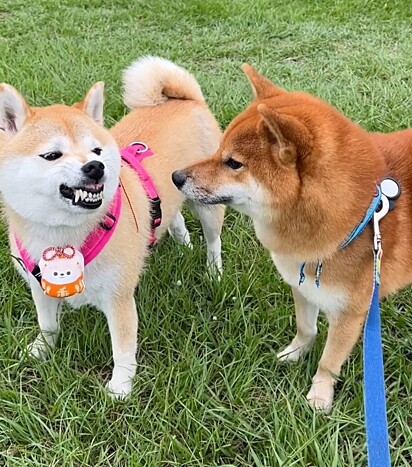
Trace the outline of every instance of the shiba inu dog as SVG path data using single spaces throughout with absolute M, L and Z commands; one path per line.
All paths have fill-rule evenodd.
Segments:
M 0 145 L 0 187 L 9 229 L 12 255 L 28 264 L 72 258 L 86 243 L 93 244 L 95 235 L 104 238 L 105 230 L 111 231 L 111 237 L 96 257 L 85 266 L 84 273 L 76 272 L 85 288 L 83 292 L 72 296 L 67 286 L 53 292 L 59 297 L 67 296 L 66 301 L 74 307 L 90 303 L 103 311 L 107 318 L 112 342 L 114 366 L 112 377 L 107 386 L 112 396 L 123 397 L 131 391 L 133 377 L 136 371 L 137 317 L 134 294 L 146 258 L 149 253 L 149 241 L 152 234 L 151 204 L 139 174 L 128 164 L 120 161 L 119 149 L 138 140 L 149 146 L 154 153 L 140 163 L 151 178 L 161 202 L 161 222 L 153 232 L 157 240 L 167 230 L 182 243 L 190 246 L 190 239 L 180 212 L 185 196 L 172 184 L 171 175 L 175 169 L 201 159 L 218 149 L 221 134 L 218 124 L 208 109 L 197 81 L 186 71 L 169 61 L 154 57 L 146 57 L 132 64 L 124 73 L 124 100 L 132 111 L 109 131 L 103 127 L 103 83 L 95 83 L 83 100 L 70 107 L 61 104 L 37 109 L 29 106 L 15 88 L 4 84 L 0 86 L 0 125 L 5 134 Z M 47 295 L 47 286 L 43 291 L 35 265 L 32 271 L 22 272 L 21 264 L 16 266 L 28 280 L 37 311 L 40 333 L 27 351 L 35 357 L 44 358 L 56 342 L 63 299 Z M 221 271 L 220 234 L 224 212 L 222 205 L 210 208 L 192 204 L 202 224 L 207 245 L 209 265 L 217 271 Z M 73 276 L 73 269 L 62 264 L 48 267 L 57 277 L 61 268 L 65 284 Z M 114 214 L 110 211 L 113 205 L 119 210 Z M 113 224 L 105 225 L 107 216 Z M 50 256 L 54 248 L 59 253 Z
M 173 180 L 177 187 L 190 198 L 207 204 L 224 203 L 252 217 L 257 237 L 268 250 L 283 279 L 291 285 L 295 303 L 297 334 L 289 345 L 277 355 L 283 361 L 296 361 L 312 344 L 317 333 L 317 320 L 319 309 L 326 313 L 329 324 L 327 341 L 307 398 L 313 407 L 327 411 L 332 407 L 334 384 L 343 364 L 360 336 L 370 302 L 373 282 L 373 242 L 372 227 L 370 222 L 361 234 L 348 244 L 344 241 L 362 221 L 376 194 L 377 186 L 384 177 L 392 177 L 401 187 L 402 193 L 394 208 L 380 223 L 384 254 L 382 263 L 380 292 L 382 297 L 412 282 L 412 255 L 410 246 L 412 241 L 412 129 L 388 134 L 369 134 L 328 104 L 313 96 L 302 92 L 288 92 L 276 86 L 249 66 L 244 64 L 243 69 L 251 84 L 255 98 L 248 108 L 234 119 L 225 131 L 218 151 L 212 157 L 173 173 Z

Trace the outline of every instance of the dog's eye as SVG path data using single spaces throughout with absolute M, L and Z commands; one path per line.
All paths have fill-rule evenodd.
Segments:
M 63 156 L 62 152 L 58 151 L 54 151 L 52 152 L 41 154 L 38 156 L 48 161 L 53 161 L 58 159 Z
M 59 274 L 56 272 L 53 273 L 55 277 L 56 276 Z
M 101 155 L 102 151 L 102 148 L 97 147 L 95 148 L 90 152 L 96 153 L 94 154 L 98 155 Z
M 239 168 L 243 167 L 243 164 L 237 161 L 232 158 L 230 158 L 224 162 L 229 167 L 234 170 L 241 169 Z
M 67 273 L 67 276 L 71 275 L 71 272 L 69 271 L 67 271 L 66 275 Z

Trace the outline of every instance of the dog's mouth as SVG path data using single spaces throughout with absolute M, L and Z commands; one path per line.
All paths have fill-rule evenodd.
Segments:
M 104 184 L 97 184 L 72 187 L 62 184 L 60 187 L 60 193 L 64 198 L 72 200 L 73 205 L 82 207 L 86 209 L 96 209 L 102 205 L 103 199 L 103 194 Z
M 225 196 L 208 196 L 203 198 L 199 198 L 199 201 L 207 205 L 212 205 L 221 204 L 228 205 L 232 204 L 233 200 L 231 197 Z

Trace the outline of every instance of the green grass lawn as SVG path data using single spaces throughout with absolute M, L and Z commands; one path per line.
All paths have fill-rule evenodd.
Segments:
M 112 368 L 110 339 L 103 314 L 91 309 L 65 313 L 59 344 L 47 362 L 18 359 L 17 354 L 37 333 L 36 313 L 29 293 L 11 266 L 4 227 L 0 231 L 0 466 L 89 466 L 366 466 L 363 400 L 361 344 L 345 366 L 337 388 L 335 408 L 330 416 L 313 413 L 304 401 L 326 337 L 326 322 L 321 320 L 319 337 L 313 350 L 294 367 L 278 364 L 275 353 L 294 336 L 293 304 L 289 288 L 282 283 L 266 252 L 256 241 L 249 219 L 228 211 L 223 237 L 225 275 L 219 284 L 206 279 L 205 250 L 198 223 L 186 212 L 195 245 L 194 252 L 184 250 L 167 237 L 152 254 L 136 297 L 140 316 L 138 368 L 133 395 L 125 402 L 112 402 L 101 388 Z M 249 103 L 250 89 L 239 65 L 247 61 L 284 88 L 306 90 L 323 97 L 369 130 L 388 131 L 412 126 L 412 5 L 411 1 L 345 0 L 248 1 L 236 0 L 153 1 L 3 0 L 0 4 L 0 80 L 16 86 L 32 105 L 77 101 L 98 79 L 106 82 L 106 123 L 110 125 L 125 113 L 121 98 L 120 70 L 142 54 L 153 54 L 172 59 L 195 74 L 214 113 L 223 127 Z M 411 293 L 407 289 L 382 305 L 385 366 L 392 461 L 394 466 L 412 466 L 412 337 Z

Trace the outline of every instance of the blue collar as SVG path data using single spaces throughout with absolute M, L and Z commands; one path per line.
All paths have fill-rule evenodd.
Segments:
M 376 185 L 376 192 L 372 201 L 363 219 L 350 233 L 344 241 L 340 244 L 339 249 L 342 249 L 349 245 L 349 244 L 361 234 L 368 224 L 371 221 L 381 202 L 382 196 L 382 190 L 380 185 Z M 318 261 L 317 263 L 315 275 L 315 282 L 318 289 L 320 286 L 320 277 L 322 270 L 322 261 Z M 304 270 L 306 262 L 300 263 L 300 269 L 299 286 L 305 281 L 306 277 Z
M 382 190 L 380 185 L 376 185 L 376 193 L 363 219 L 350 233 L 347 237 L 341 244 L 338 249 L 342 249 L 349 245 L 352 241 L 360 235 L 371 220 L 379 205 L 381 201 L 382 195 Z

